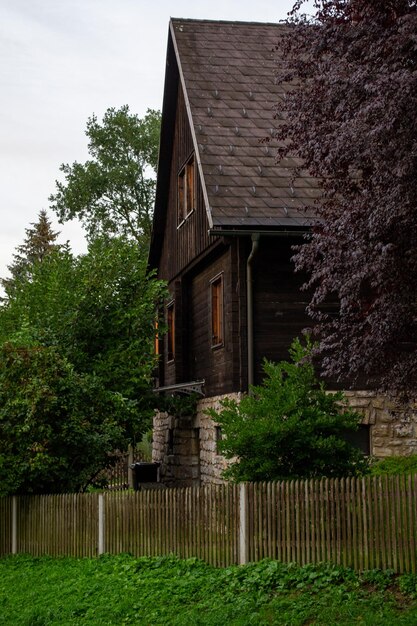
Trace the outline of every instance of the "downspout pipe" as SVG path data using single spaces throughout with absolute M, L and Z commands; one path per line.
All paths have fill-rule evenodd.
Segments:
M 248 380 L 248 391 L 250 386 L 254 384 L 254 333 L 253 310 L 253 261 L 257 253 L 259 247 L 260 233 L 252 233 L 252 248 L 247 260 L 247 270 L 246 274 L 247 290 L 247 358 Z
M 304 238 L 311 233 L 311 228 L 304 227 L 301 228 L 273 230 L 269 228 L 255 231 L 247 229 L 228 229 L 220 227 L 212 228 L 208 230 L 208 235 L 212 237 L 220 237 L 241 236 L 246 237 L 251 235 L 252 241 L 252 248 L 247 261 L 247 320 L 248 352 L 247 358 L 248 380 L 248 386 L 254 385 L 254 334 L 253 311 L 253 285 L 252 262 L 258 250 L 260 236 L 287 237 L 297 237 Z

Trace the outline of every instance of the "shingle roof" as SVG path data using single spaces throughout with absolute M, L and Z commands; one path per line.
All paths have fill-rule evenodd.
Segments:
M 260 226 L 291 227 L 303 226 L 312 220 L 301 208 L 311 203 L 318 194 L 317 182 L 304 172 L 293 182 L 292 173 L 297 164 L 294 159 L 287 159 L 276 165 L 276 149 L 262 141 L 273 133 L 277 123 L 274 119 L 274 108 L 284 88 L 276 84 L 274 78 L 276 66 L 274 48 L 285 26 L 274 24 L 189 20 L 173 18 L 170 26 L 180 74 L 190 113 L 197 157 L 200 162 L 209 218 L 214 227 Z

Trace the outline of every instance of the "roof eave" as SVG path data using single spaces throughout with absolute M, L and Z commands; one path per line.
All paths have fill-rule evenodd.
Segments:
M 178 67 L 170 29 L 168 28 L 168 37 L 162 113 L 161 128 L 157 175 L 157 181 L 151 240 L 148 261 L 148 269 L 157 269 L 162 248 L 166 217 L 166 208 L 168 199 L 170 180 L 170 165 L 173 146 L 178 84 Z
M 213 221 L 208 197 L 199 150 L 190 103 L 180 57 L 176 40 L 173 20 L 171 17 L 170 24 L 170 30 L 172 42 L 174 47 L 179 75 L 183 92 L 185 105 L 193 143 L 195 156 L 198 168 L 207 217 L 210 229 L 213 227 Z

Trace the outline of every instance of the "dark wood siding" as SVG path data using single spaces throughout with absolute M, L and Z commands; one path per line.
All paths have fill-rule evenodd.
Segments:
M 176 331 L 175 336 L 175 361 L 167 363 L 167 339 L 165 336 L 164 365 L 164 380 L 159 380 L 162 385 L 205 379 L 205 394 L 210 396 L 247 389 L 247 325 L 246 292 L 246 264 L 251 248 L 250 238 L 230 238 L 202 257 L 198 263 L 190 264 L 189 272 L 184 272 L 169 284 L 171 299 L 175 300 Z M 264 358 L 275 361 L 288 359 L 288 349 L 294 337 L 299 336 L 302 330 L 311 324 L 305 310 L 310 297 L 299 290 L 304 278 L 294 273 L 294 268 L 290 259 L 293 253 L 290 246 L 296 241 L 275 237 L 261 237 L 259 249 L 253 265 L 254 285 L 254 327 L 255 383 L 262 380 L 262 362 Z M 213 349 L 211 342 L 210 281 L 221 273 L 224 277 L 224 346 Z
M 290 259 L 293 254 L 290 246 L 296 242 L 283 238 L 265 237 L 260 240 L 259 250 L 254 266 L 254 334 L 255 370 L 256 382 L 261 379 L 263 357 L 269 360 L 278 361 L 288 359 L 288 349 L 293 339 L 300 334 L 304 328 L 311 326 L 311 321 L 307 315 L 306 310 L 310 295 L 300 289 L 305 277 L 294 273 L 294 266 Z
M 182 223 L 178 225 L 177 208 L 177 190 L 179 173 L 193 152 L 193 142 L 181 86 L 178 91 L 168 200 L 164 235 L 158 275 L 168 281 L 171 298 L 175 300 L 175 360 L 167 362 L 167 340 L 165 336 L 160 381 L 161 386 L 205 378 L 205 394 L 209 396 L 247 389 L 247 321 L 246 298 L 246 263 L 251 248 L 250 237 L 225 239 L 223 243 L 208 236 L 208 222 L 201 183 L 197 168 L 196 185 L 196 208 Z M 305 312 L 309 296 L 299 290 L 304 278 L 294 274 L 291 246 L 296 242 L 283 238 L 261 237 L 259 250 L 254 263 L 254 340 L 256 381 L 261 379 L 261 365 L 264 357 L 275 361 L 288 358 L 288 350 L 292 339 L 311 323 Z M 211 344 L 210 280 L 223 271 L 224 289 L 224 346 L 213 348 Z
M 211 396 L 239 390 L 239 339 L 237 331 L 238 325 L 238 303 L 236 291 L 236 273 L 233 269 L 235 265 L 234 261 L 235 249 L 233 244 L 226 252 L 216 259 L 198 273 L 190 277 L 189 286 L 190 316 L 188 330 L 190 345 L 189 354 L 190 358 L 189 365 L 190 378 L 194 380 L 205 379 L 205 392 L 207 396 Z M 210 281 L 219 274 L 223 275 L 224 297 L 224 344 L 220 347 L 212 347 L 211 332 Z
M 171 168 L 169 195 L 165 231 L 161 257 L 159 265 L 159 277 L 169 281 L 180 274 L 189 263 L 205 251 L 213 242 L 208 239 L 208 231 L 209 227 L 198 168 L 196 166 L 196 208 L 179 227 L 177 213 L 177 199 L 178 177 L 182 168 L 193 152 L 193 142 L 182 90 L 180 86 L 178 92 L 177 111 L 175 125 L 174 141 Z

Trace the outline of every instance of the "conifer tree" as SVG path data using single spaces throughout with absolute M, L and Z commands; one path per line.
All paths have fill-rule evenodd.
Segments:
M 37 222 L 31 223 L 31 227 L 25 229 L 26 235 L 24 242 L 16 248 L 16 251 L 13 256 L 13 261 L 8 267 L 11 277 L 1 279 L 1 283 L 9 299 L 22 282 L 30 277 L 34 264 L 41 262 L 52 250 L 56 250 L 60 247 L 56 242 L 59 232 L 54 231 L 50 221 L 45 210 L 41 210 Z

